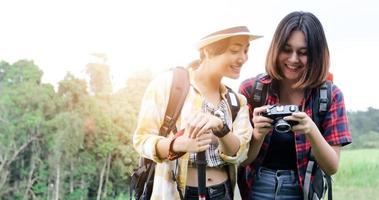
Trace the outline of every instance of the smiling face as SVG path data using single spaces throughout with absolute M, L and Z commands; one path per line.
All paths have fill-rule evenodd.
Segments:
M 267 55 L 265 68 L 267 73 L 275 80 L 282 80 L 292 85 L 292 87 L 301 89 L 318 87 L 325 81 L 329 70 L 329 59 L 330 61 L 329 50 L 323 28 L 319 20 L 312 13 L 306 12 L 292 12 L 283 18 L 278 25 L 275 32 Z
M 279 67 L 283 74 L 285 79 L 295 83 L 300 79 L 307 69 L 308 55 L 307 49 L 307 45 L 303 31 L 293 31 L 284 46 L 280 51 L 278 57 L 278 63 Z
M 234 79 L 239 78 L 241 69 L 244 63 L 248 60 L 249 38 L 248 36 L 235 36 L 230 38 L 229 37 L 229 42 L 227 47 L 223 53 L 218 55 L 209 56 L 208 61 L 214 70 L 218 72 L 222 76 L 228 77 Z

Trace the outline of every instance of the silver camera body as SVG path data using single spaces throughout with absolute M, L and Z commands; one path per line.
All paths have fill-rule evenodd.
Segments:
M 298 124 L 298 122 L 296 121 L 287 121 L 282 118 L 288 116 L 292 115 L 292 113 L 299 112 L 299 110 L 298 106 L 294 105 L 272 105 L 267 108 L 267 110 L 262 115 L 269 118 L 273 119 L 273 125 L 275 130 L 280 133 L 284 133 L 290 131 L 292 127 L 293 126 Z

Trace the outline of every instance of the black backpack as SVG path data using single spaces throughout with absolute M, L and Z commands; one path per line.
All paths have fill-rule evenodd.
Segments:
M 332 189 L 331 176 L 327 175 L 319 166 L 316 161 L 311 151 L 310 150 L 309 155 L 310 159 L 307 165 L 306 175 L 304 180 L 303 191 L 304 200 L 314 200 L 321 199 L 325 197 L 326 192 L 328 192 L 328 200 L 332 200 Z M 321 124 L 323 122 L 325 115 L 329 109 L 331 104 L 332 81 L 327 80 L 322 85 L 314 89 L 318 91 L 317 92 L 310 101 L 312 108 L 312 118 L 315 123 L 321 132 L 323 134 L 323 130 Z M 262 82 L 261 79 L 265 79 L 268 75 L 266 74 L 259 74 L 257 77 L 253 78 L 254 83 L 251 89 L 252 98 L 247 99 L 248 103 L 255 108 L 265 105 L 267 98 L 270 84 Z M 246 176 L 244 167 L 240 167 L 238 171 L 238 178 L 244 180 Z
M 159 135 L 166 137 L 172 130 L 176 134 L 176 128 L 175 124 L 179 116 L 189 90 L 190 85 L 189 76 L 188 70 L 182 67 L 176 67 L 172 69 L 173 71 L 173 77 L 168 104 L 165 114 L 164 121 L 159 131 Z M 134 198 L 137 200 L 149 200 L 151 197 L 153 186 L 154 181 L 155 167 L 156 163 L 151 160 L 146 158 L 140 157 L 140 161 L 138 167 L 134 171 L 131 176 L 130 189 L 130 199 Z M 232 113 L 233 122 L 237 115 L 240 108 L 240 102 L 238 101 L 236 93 L 231 89 L 227 87 L 228 91 L 226 96 Z M 174 182 L 176 182 L 176 172 L 172 171 L 172 177 Z M 179 193 L 181 199 L 184 199 L 180 189 L 177 183 L 177 189 Z M 175 164 L 178 166 L 178 163 Z

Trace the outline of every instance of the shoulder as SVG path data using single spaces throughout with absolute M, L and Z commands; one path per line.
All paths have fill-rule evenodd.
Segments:
M 249 87 L 253 85 L 254 85 L 254 83 L 256 79 L 256 77 L 250 77 L 252 78 L 245 79 L 245 80 L 241 82 L 240 87 L 240 89 L 243 88 Z
M 240 87 L 248 87 L 254 85 L 255 81 L 258 80 L 260 82 L 267 82 L 268 79 L 271 80 L 269 76 L 267 74 L 263 73 L 261 74 L 259 74 L 256 76 L 248 78 L 241 82 Z
M 247 104 L 247 100 L 245 96 L 239 93 L 237 93 L 237 97 L 240 103 L 240 107 L 242 107 L 246 105 Z
M 268 75 L 264 73 L 260 74 L 257 75 L 257 76 L 249 78 L 245 80 L 240 84 L 239 91 L 242 94 L 246 96 L 252 95 L 255 86 L 257 82 L 261 83 L 261 85 L 267 85 L 271 83 L 272 82 L 272 78 Z
M 332 83 L 330 83 L 331 87 L 331 95 L 333 102 L 343 102 L 343 94 L 340 88 L 336 85 Z
M 272 82 L 272 78 L 267 74 L 265 73 L 261 73 L 263 74 L 258 74 L 257 76 L 248 78 L 243 81 L 242 82 L 240 87 L 244 87 L 245 85 L 245 87 L 252 86 L 254 85 L 256 81 L 260 82 L 264 84 L 268 84 Z
M 156 96 L 160 96 L 163 98 L 168 95 L 171 87 L 173 74 L 172 71 L 173 70 L 167 70 L 165 71 L 160 73 L 154 76 L 154 77 L 150 82 L 147 87 L 145 93 L 145 95 L 150 96 L 150 98 L 154 99 L 159 98 Z

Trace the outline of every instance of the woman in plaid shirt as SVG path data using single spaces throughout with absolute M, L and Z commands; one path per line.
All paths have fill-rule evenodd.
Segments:
M 239 94 L 234 97 L 232 104 L 239 102 L 240 107 L 234 122 L 231 118 L 231 109 L 226 98 L 227 88 L 220 80 L 224 77 L 235 79 L 239 77 L 241 68 L 246 61 L 250 41 L 259 37 L 251 34 L 246 26 L 238 26 L 218 31 L 205 37 L 199 42 L 200 60 L 194 63 L 189 71 L 190 81 L 190 88 L 179 118 L 176 122 L 178 133 L 163 137 L 158 135 L 159 129 L 163 122 L 163 118 L 167 107 L 172 77 L 172 70 L 158 76 L 151 82 L 146 90 L 141 106 L 136 130 L 133 139 L 134 146 L 139 154 L 156 162 L 156 167 L 154 181 L 154 186 L 151 198 L 155 200 L 179 199 L 182 192 L 185 199 L 198 199 L 196 153 L 205 151 L 206 163 L 206 199 L 212 199 L 223 200 L 232 199 L 233 191 L 236 181 L 236 165 L 247 158 L 248 145 L 251 137 L 252 129 L 249 119 L 249 115 L 245 97 Z M 174 181 L 172 172 L 176 172 L 176 182 Z
M 266 76 L 259 77 L 259 81 L 264 84 L 269 84 L 266 105 L 297 105 L 300 111 L 284 118 L 287 121 L 295 121 L 299 124 L 292 126 L 290 131 L 280 133 L 273 128 L 273 120 L 263 116 L 268 106 L 255 107 L 248 103 L 251 121 L 254 128 L 247 159 L 243 164 L 247 173 L 246 180 L 239 181 L 241 193 L 244 199 L 302 199 L 302 186 L 311 148 L 314 155 L 319 165 L 327 174 L 331 175 L 337 173 L 341 146 L 351 143 L 342 91 L 335 85 L 331 87 L 331 105 L 320 125 L 323 131 L 321 132 L 311 118 L 312 114 L 311 99 L 316 95 L 317 89 L 327 78 L 329 67 L 329 52 L 323 28 L 320 22 L 311 12 L 292 12 L 283 18 L 276 29 L 266 60 Z M 248 100 L 253 98 L 252 89 L 256 78 L 250 78 L 241 84 L 240 91 Z

